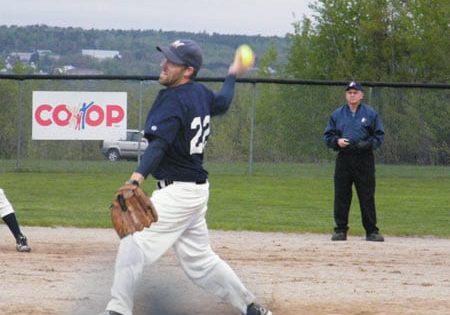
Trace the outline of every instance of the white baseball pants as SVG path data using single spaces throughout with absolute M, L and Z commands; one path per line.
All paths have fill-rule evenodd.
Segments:
M 14 213 L 14 210 L 11 204 L 6 197 L 4 193 L 3 189 L 0 188 L 0 217 L 2 218 L 9 214 Z
M 155 263 L 172 245 L 179 262 L 186 275 L 196 284 L 205 290 L 212 293 L 237 308 L 245 315 L 247 306 L 254 301 L 254 296 L 244 286 L 233 270 L 220 258 L 214 253 L 209 244 L 209 236 L 205 218 L 209 193 L 209 183 L 198 185 L 194 183 L 176 182 L 162 189 L 154 191 L 151 199 L 154 204 L 159 216 L 159 220 L 148 228 L 122 239 L 119 246 L 115 266 L 115 274 L 111 293 L 112 297 L 106 309 L 115 311 L 125 315 L 131 315 L 133 309 L 135 288 L 143 270 L 144 265 Z

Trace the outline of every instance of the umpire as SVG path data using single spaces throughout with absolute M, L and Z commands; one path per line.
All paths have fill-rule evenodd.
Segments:
M 335 165 L 334 184 L 334 219 L 336 225 L 332 237 L 332 241 L 343 241 L 347 240 L 348 218 L 352 197 L 352 186 L 354 182 L 359 201 L 363 225 L 366 232 L 366 241 L 384 242 L 384 238 L 379 232 L 377 225 L 375 203 L 375 167 L 373 151 L 382 145 L 384 138 L 384 132 L 381 118 L 373 108 L 362 102 L 364 95 L 363 88 L 358 82 L 352 81 L 346 86 L 345 95 L 347 103 L 335 110 L 330 117 L 324 132 L 324 140 L 327 146 L 338 152 Z

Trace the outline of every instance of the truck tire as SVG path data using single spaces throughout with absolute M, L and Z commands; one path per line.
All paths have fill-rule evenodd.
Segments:
M 120 160 L 120 155 L 118 151 L 119 150 L 114 149 L 110 149 L 109 151 L 108 149 L 107 155 L 107 159 L 110 161 L 116 161 Z

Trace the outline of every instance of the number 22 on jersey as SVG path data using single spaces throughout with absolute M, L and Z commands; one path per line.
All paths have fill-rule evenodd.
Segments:
M 210 116 L 206 115 L 202 121 L 201 117 L 196 117 L 192 120 L 191 125 L 191 130 L 197 130 L 195 134 L 190 143 L 190 154 L 202 154 L 206 145 L 207 141 L 207 137 L 209 136 L 210 132 Z

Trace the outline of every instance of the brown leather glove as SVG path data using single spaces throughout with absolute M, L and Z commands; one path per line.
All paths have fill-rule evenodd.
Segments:
M 145 227 L 149 227 L 153 222 L 157 222 L 158 216 L 153 204 L 148 196 L 138 185 L 131 183 L 127 183 L 119 188 L 111 205 L 111 220 L 116 231 L 120 238 L 122 238 L 137 231 L 141 231 Z

